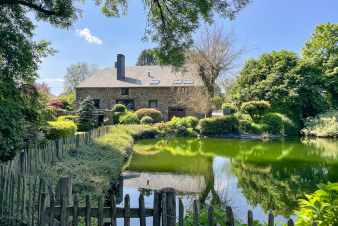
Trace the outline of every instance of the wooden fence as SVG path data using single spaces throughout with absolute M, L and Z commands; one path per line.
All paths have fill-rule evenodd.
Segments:
M 53 165 L 57 162 L 62 160 L 67 152 L 71 151 L 84 144 L 90 144 L 93 139 L 106 134 L 110 132 L 110 127 L 101 127 L 90 132 L 78 134 L 75 136 L 66 138 L 61 140 L 51 141 L 43 145 L 33 145 L 29 148 L 20 152 L 12 161 L 0 164 L 0 225 L 26 225 L 31 226 L 38 225 L 37 221 L 39 213 L 39 201 L 43 193 L 51 189 L 53 184 L 45 175 L 45 170 Z M 26 224 L 21 224 L 23 222 Z
M 97 207 L 92 207 L 91 199 L 87 194 L 84 206 L 79 206 L 79 198 L 77 194 L 72 196 L 71 179 L 67 178 L 62 178 L 60 182 L 60 196 L 49 195 L 49 200 L 47 200 L 48 193 L 45 193 L 40 196 L 39 213 L 41 214 L 38 218 L 41 226 L 78 226 L 81 218 L 85 226 L 91 226 L 94 221 L 96 226 L 104 226 L 108 225 L 117 226 L 117 218 L 123 218 L 123 226 L 130 226 L 130 218 L 139 218 L 139 226 L 146 226 L 146 217 L 153 217 L 152 226 L 185 226 L 184 217 L 185 212 L 182 200 L 176 198 L 175 190 L 169 188 L 154 192 L 154 199 L 152 208 L 145 208 L 143 193 L 139 197 L 139 208 L 130 208 L 130 198 L 128 194 L 124 197 L 124 207 L 116 207 L 115 197 L 113 196 L 109 205 L 104 205 L 103 197 L 99 197 L 97 201 Z M 225 207 L 225 217 L 224 221 L 227 226 L 235 226 L 235 219 L 231 206 Z M 192 207 L 193 217 L 193 226 L 200 226 L 200 211 L 198 203 L 195 199 Z M 208 226 L 216 226 L 213 206 L 203 207 L 208 209 Z M 253 212 L 249 210 L 247 216 L 247 222 L 244 222 L 249 226 L 254 226 Z M 275 226 L 274 216 L 271 212 L 268 216 L 268 226 Z M 294 226 L 293 219 L 288 219 L 287 226 Z M 55 197 L 58 197 L 59 205 L 56 204 Z M 176 213 L 177 209 L 178 202 L 178 217 Z M 313 226 L 318 225 L 314 222 Z

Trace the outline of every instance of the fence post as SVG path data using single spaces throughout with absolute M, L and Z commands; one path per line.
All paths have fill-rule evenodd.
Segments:
M 274 214 L 273 216 L 272 212 L 270 212 L 268 218 L 268 226 L 274 226 Z
M 103 196 L 100 196 L 98 199 L 98 215 L 97 213 L 98 226 L 103 226 Z
M 229 206 L 227 206 L 226 209 L 226 217 L 227 215 L 226 224 L 228 226 L 232 226 L 236 225 L 234 223 L 234 218 L 232 208 Z
M 166 218 L 166 220 L 167 226 L 175 226 L 176 224 L 176 194 L 174 189 L 172 188 L 165 188 L 161 190 L 163 196 L 164 193 L 166 196 L 166 200 L 162 200 L 164 201 L 162 202 L 166 207 L 166 214 L 165 216 L 163 212 L 162 218 Z M 162 207 L 163 209 L 163 206 Z
M 115 195 L 112 196 L 111 205 L 111 226 L 115 226 L 117 225 L 116 222 L 116 213 L 117 215 L 116 211 L 117 213 L 116 208 L 116 200 Z
M 79 221 L 78 217 L 79 209 L 78 210 L 79 206 L 79 198 L 78 194 L 75 194 L 74 196 L 73 211 L 73 226 L 78 226 Z
M 193 206 L 193 226 L 199 226 L 199 209 L 197 203 L 196 199 L 195 201 L 194 199 Z
M 213 215 L 213 207 L 211 206 L 209 206 L 208 211 L 208 226 L 214 226 Z
M 88 195 L 86 195 L 86 204 L 85 219 L 85 226 L 90 226 L 91 224 L 91 211 L 90 196 Z
M 60 178 L 59 185 L 60 183 L 59 191 L 61 207 L 61 225 L 68 225 L 69 217 L 68 218 L 67 208 L 71 203 L 72 202 L 71 197 L 72 199 L 72 182 L 70 177 L 62 177 L 64 178 Z
M 157 191 L 155 191 L 154 196 L 153 209 L 154 207 L 153 220 L 153 226 L 160 226 L 161 212 L 161 196 L 159 192 Z
M 46 193 L 42 193 L 40 197 L 39 203 L 40 201 L 39 208 L 39 225 L 44 226 L 45 226 L 47 222 L 46 221 L 46 201 L 47 195 Z
M 140 222 L 140 226 L 146 226 L 145 211 L 144 197 L 143 194 L 140 194 L 139 199 L 139 214 Z
M 248 226 L 253 226 L 253 213 L 250 209 L 248 212 Z
M 183 220 L 184 216 L 184 207 L 183 203 L 181 199 L 179 199 L 179 226 L 183 226 L 184 224 Z
M 124 226 L 130 226 L 130 198 L 128 194 L 125 196 L 124 203 Z

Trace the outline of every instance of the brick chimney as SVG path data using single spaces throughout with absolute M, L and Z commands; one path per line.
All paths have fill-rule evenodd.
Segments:
M 117 54 L 117 61 L 115 62 L 115 66 L 117 73 L 117 80 L 125 80 L 125 56 L 122 54 Z

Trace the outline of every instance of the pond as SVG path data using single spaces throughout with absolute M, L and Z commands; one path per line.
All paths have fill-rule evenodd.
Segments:
M 272 210 L 277 217 L 276 221 L 285 222 L 288 217 L 293 217 L 293 212 L 297 207 L 297 200 L 316 190 L 318 184 L 329 182 L 338 182 L 338 141 L 321 139 L 307 140 L 274 140 L 268 141 L 228 139 L 192 139 L 178 138 L 174 139 L 145 140 L 138 142 L 134 147 L 135 152 L 125 172 L 124 193 L 130 193 L 132 202 L 136 203 L 140 191 L 147 194 L 146 205 L 151 206 L 152 198 L 152 191 L 167 187 L 174 187 L 183 199 L 186 206 L 191 206 L 192 200 L 198 198 L 204 202 L 217 201 L 223 204 L 232 206 L 236 217 L 246 223 L 246 214 L 248 209 L 253 210 L 255 219 L 266 222 L 268 211 Z

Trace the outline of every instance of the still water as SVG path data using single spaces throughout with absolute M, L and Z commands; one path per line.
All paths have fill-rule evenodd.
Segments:
M 137 143 L 134 147 L 135 152 L 124 174 L 124 193 L 131 195 L 131 202 L 137 207 L 139 192 L 146 194 L 145 202 L 147 207 L 152 207 L 152 191 L 168 187 L 172 187 L 176 189 L 187 207 L 191 207 L 192 199 L 198 199 L 204 202 L 217 201 L 225 205 L 232 205 L 236 218 L 246 224 L 246 214 L 248 209 L 253 210 L 254 217 L 262 222 L 267 220 L 268 211 L 272 210 L 277 217 L 276 221 L 285 222 L 288 217 L 293 217 L 293 212 L 297 207 L 297 200 L 316 190 L 318 183 L 338 182 L 338 141 L 321 139 L 303 140 L 274 140 L 270 141 L 225 139 L 179 139 L 144 140 Z

